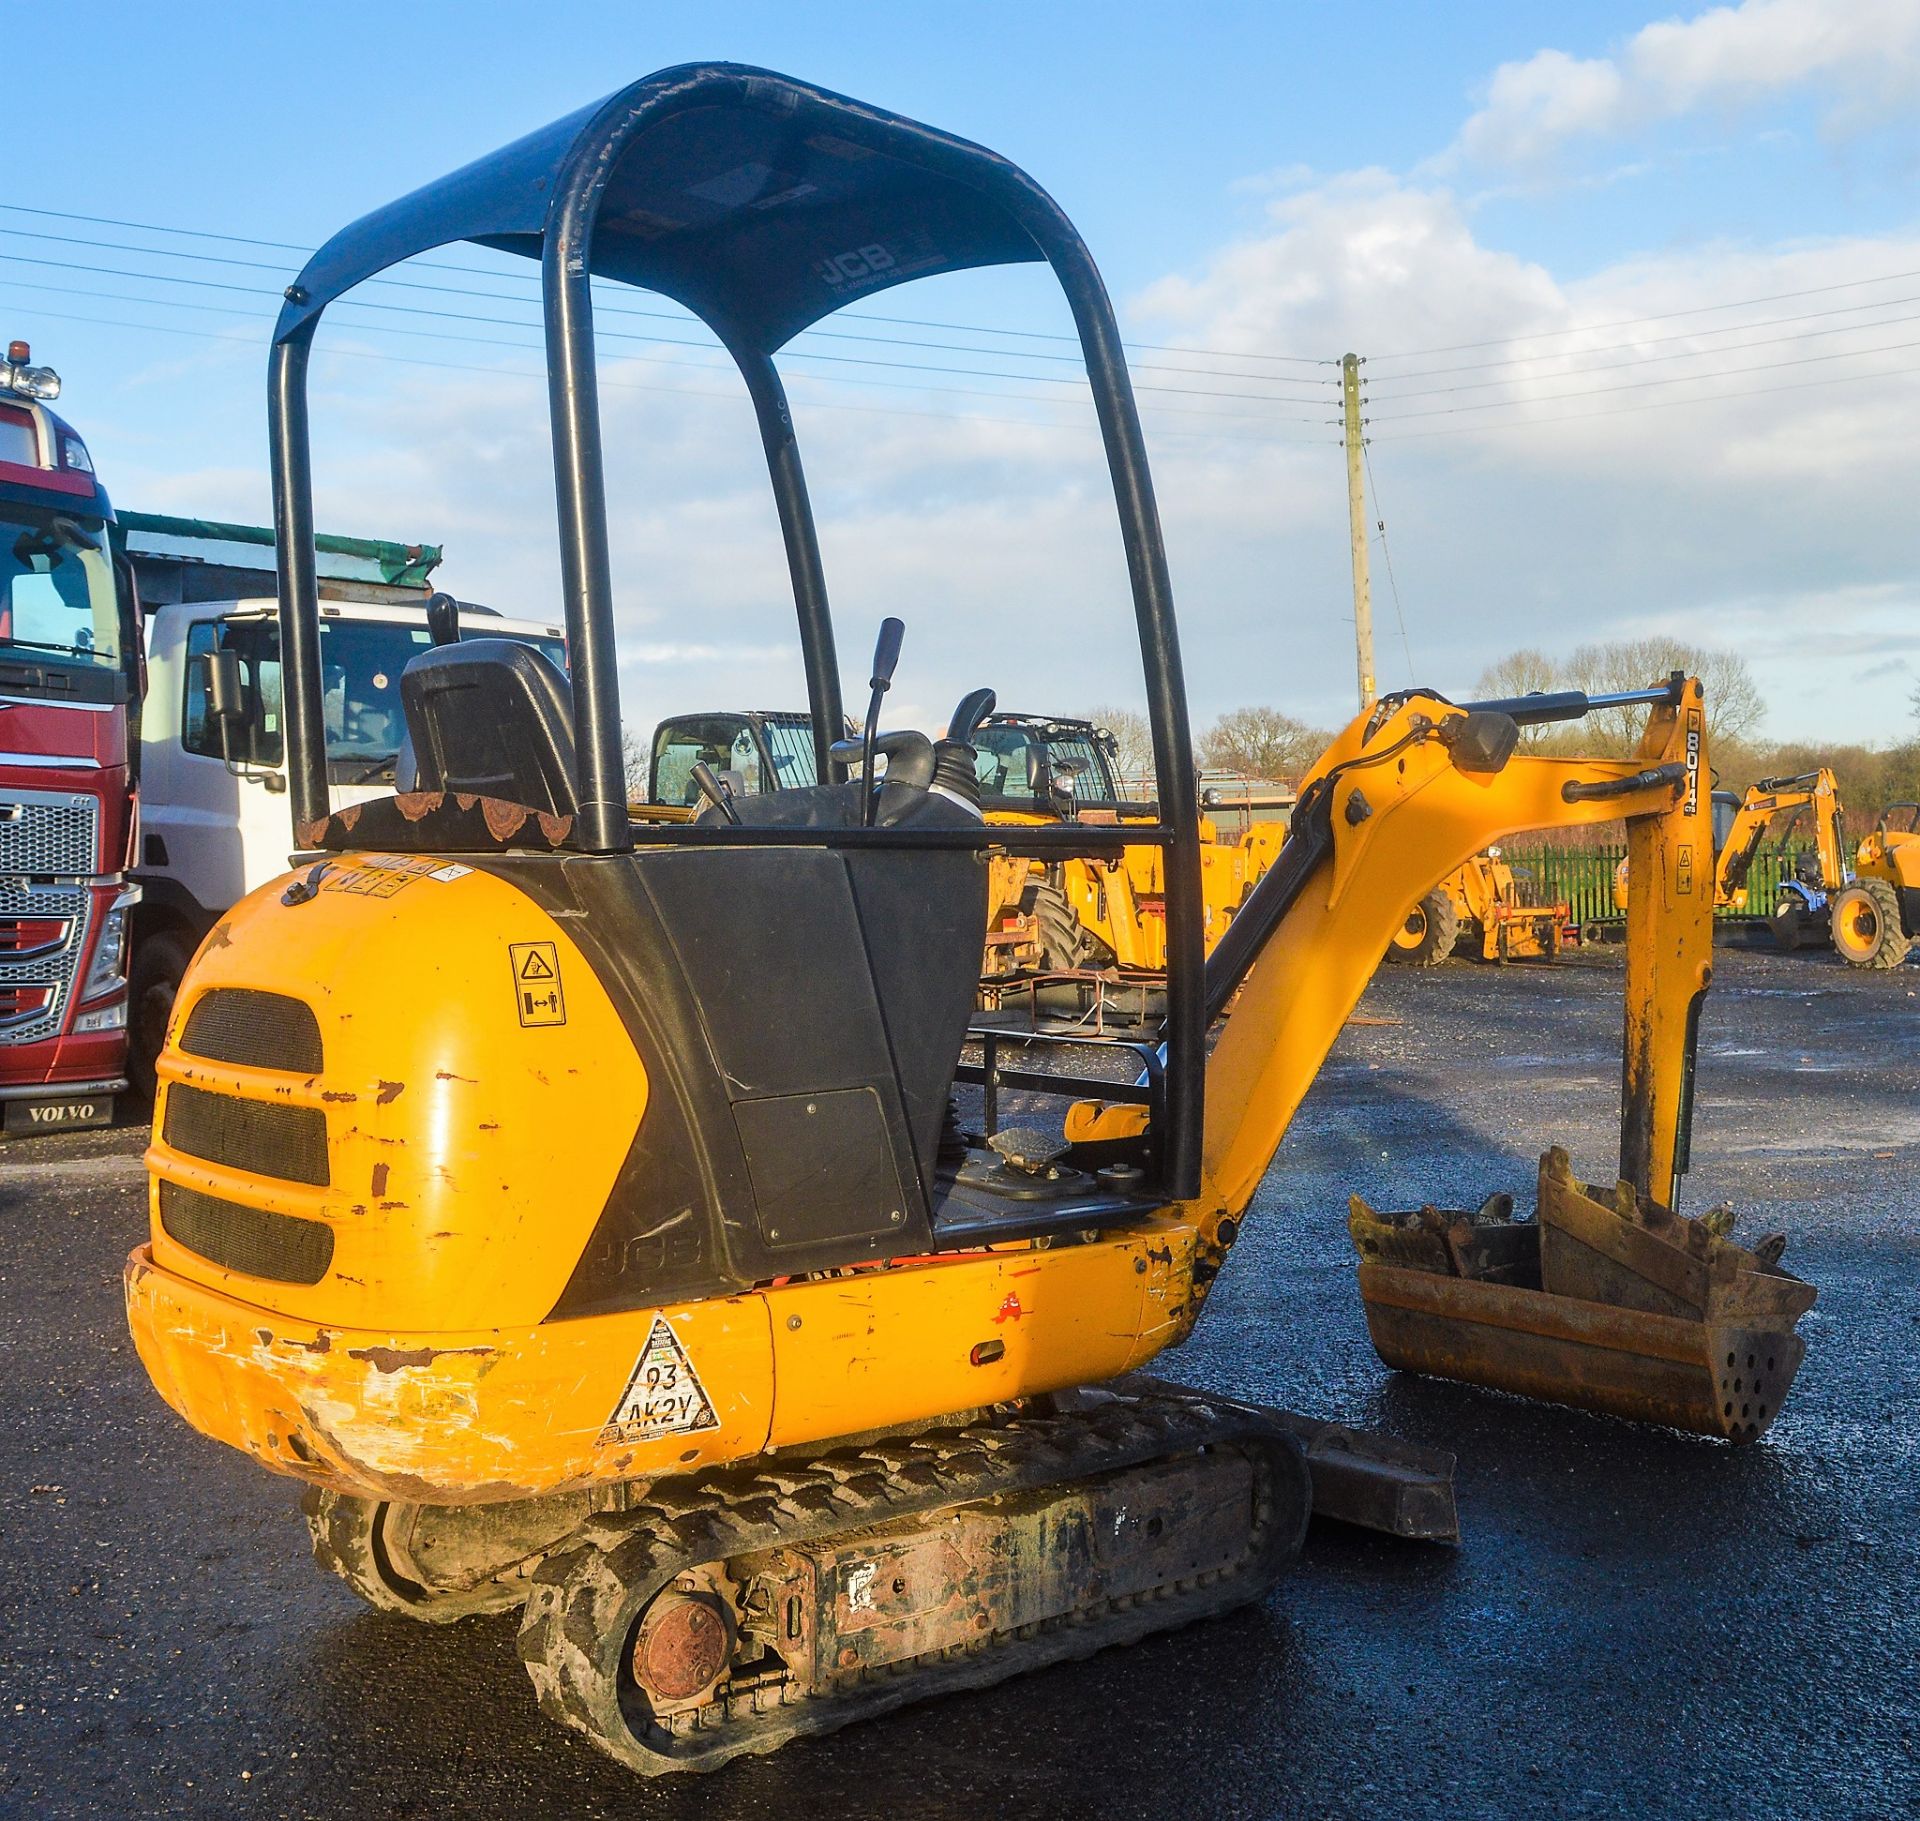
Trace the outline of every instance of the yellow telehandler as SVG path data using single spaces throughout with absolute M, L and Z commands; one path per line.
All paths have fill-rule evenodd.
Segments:
M 1865 969 L 1892 969 L 1904 962 L 1920 937 L 1920 803 L 1900 802 L 1887 806 L 1873 832 L 1862 840 L 1856 856 L 1853 880 L 1831 898 L 1831 930 L 1834 949 L 1848 965 Z
M 132 1337 L 159 1392 L 196 1427 L 307 1485 L 315 1555 L 374 1607 L 427 1621 L 522 1608 L 517 1645 L 543 1709 L 637 1772 L 690 1771 L 1227 1610 L 1269 1592 L 1299 1545 L 1314 1493 L 1295 1432 L 1260 1406 L 1130 1377 L 1193 1332 L 1286 1127 L 1411 902 L 1512 830 L 1626 821 L 1633 858 L 1619 1183 L 1595 1192 L 1550 1155 L 1536 1222 L 1363 1221 L 1362 1291 L 1383 1355 L 1405 1366 L 1746 1440 L 1764 1429 L 1799 1356 L 1791 1319 L 1813 1292 L 1673 1205 L 1687 1153 L 1694 1040 L 1710 973 L 1701 689 L 1684 678 L 1610 699 L 1458 706 L 1429 691 L 1389 698 L 1339 736 L 1305 785 L 1287 845 L 1206 955 L 1195 781 L 1175 617 L 1145 448 L 1112 308 L 1080 236 L 1026 173 L 985 148 L 773 72 L 709 63 L 651 75 L 336 234 L 288 287 L 269 376 L 293 869 L 227 914 L 182 981 L 157 1067 L 150 1234 L 125 1271 Z M 801 329 L 909 278 L 1045 260 L 1071 305 L 1109 461 L 1158 760 L 1151 822 L 990 824 L 939 782 L 973 773 L 967 742 L 878 726 L 905 628 L 883 621 L 858 738 L 829 739 L 845 717 L 818 542 L 775 353 Z M 569 672 L 522 643 L 474 639 L 422 651 L 400 679 L 415 773 L 394 796 L 335 807 L 329 797 L 307 426 L 307 358 L 327 307 L 398 260 L 463 239 L 541 261 Z M 636 820 L 626 802 L 593 328 L 596 278 L 663 291 L 713 327 L 753 398 L 790 563 L 819 785 L 736 796 L 698 759 L 692 819 Z M 1018 1075 L 1043 1111 L 974 1140 L 953 1119 L 954 1098 L 1016 1085 L 970 1059 L 989 853 L 1106 859 L 1147 844 L 1165 854 L 1167 1016 L 1155 1043 L 1038 1039 L 1087 1064 Z M 1517 720 L 1638 704 L 1649 719 L 1629 760 L 1519 755 Z
M 1069 858 L 1049 863 L 1009 857 L 990 868 L 987 963 L 982 979 L 990 988 L 1014 976 L 1116 970 L 1136 982 L 1166 970 L 1166 897 L 1164 855 L 1160 847 L 1144 842 L 1099 859 Z M 1071 822 L 1094 826 L 1150 825 L 1158 816 L 1155 803 L 1128 800 L 1114 773 L 1114 735 L 1085 720 L 993 711 L 971 731 L 981 805 L 988 823 L 1013 826 Z M 1251 819 L 1238 836 L 1224 835 L 1215 816 L 1203 814 L 1199 820 L 1203 934 L 1210 951 L 1247 895 L 1276 858 L 1287 832 L 1284 821 Z

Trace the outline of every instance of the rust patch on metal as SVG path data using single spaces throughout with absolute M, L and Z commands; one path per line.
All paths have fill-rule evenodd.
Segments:
M 384 1196 L 390 1172 L 390 1165 L 383 1160 L 373 1166 L 370 1184 L 370 1194 L 377 1199 Z
M 404 1090 L 405 1083 L 383 1080 L 378 1083 L 376 1095 L 376 1105 L 390 1105 Z
M 474 1346 L 459 1348 L 436 1348 L 429 1346 L 406 1349 L 384 1346 L 348 1349 L 348 1358 L 372 1364 L 379 1372 L 392 1373 L 406 1368 L 427 1366 L 447 1357 L 490 1355 L 494 1349 L 484 1346 Z

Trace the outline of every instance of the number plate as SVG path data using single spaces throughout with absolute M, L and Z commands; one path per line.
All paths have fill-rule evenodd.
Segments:
M 111 1094 L 69 1100 L 9 1101 L 4 1104 L 4 1130 L 9 1136 L 106 1126 L 112 1123 L 114 1103 Z

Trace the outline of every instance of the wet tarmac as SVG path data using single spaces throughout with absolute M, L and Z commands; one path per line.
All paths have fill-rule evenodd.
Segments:
M 373 1615 L 310 1565 L 294 1487 L 186 1430 L 146 1386 L 123 1327 L 119 1263 L 146 1225 L 136 1132 L 50 1136 L 0 1149 L 0 1813 L 23 1816 L 512 1817 L 1150 1817 L 1920 1816 L 1920 963 L 1887 975 L 1852 974 L 1830 959 L 1724 949 L 1703 1036 L 1689 1211 L 1732 1200 L 1743 1237 L 1786 1229 L 1788 1266 L 1819 1284 L 1805 1367 L 1773 1431 L 1744 1450 L 1385 1372 L 1366 1341 L 1343 1224 L 1350 1189 L 1384 1206 L 1527 1191 L 1543 1144 L 1566 1143 L 1588 1175 L 1607 1175 L 1615 1143 L 1620 971 L 1616 953 L 1506 971 L 1457 961 L 1431 975 L 1392 969 L 1372 989 L 1284 1145 L 1195 1340 L 1160 1364 L 1167 1375 L 1456 1450 L 1463 1546 L 1404 1546 L 1317 1523 L 1297 1571 L 1266 1605 L 1193 1630 L 894 1716 L 701 1779 L 643 1785 L 538 1717 L 505 1618 L 431 1628 Z

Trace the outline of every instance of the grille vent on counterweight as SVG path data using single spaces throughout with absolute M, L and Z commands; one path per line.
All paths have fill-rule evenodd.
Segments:
M 278 1179 L 320 1186 L 329 1184 L 326 1117 L 320 1109 L 236 1099 L 177 1082 L 166 1088 L 163 1140 L 172 1149 L 198 1159 Z
M 205 993 L 193 1006 L 179 1041 L 181 1051 L 207 1060 L 307 1075 L 319 1075 L 323 1066 L 322 1042 L 317 1018 L 309 1005 L 285 995 L 244 988 L 216 988 Z
M 259 1278 L 299 1284 L 317 1284 L 329 1271 L 335 1239 L 331 1228 L 318 1222 L 247 1207 L 162 1179 L 159 1192 L 161 1224 L 167 1235 L 179 1244 L 227 1270 Z

